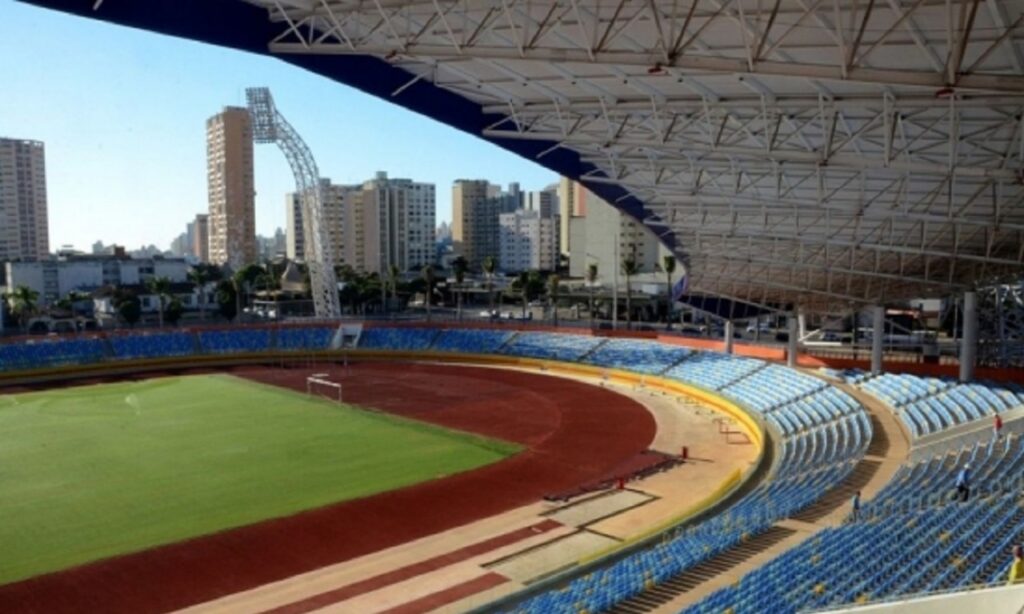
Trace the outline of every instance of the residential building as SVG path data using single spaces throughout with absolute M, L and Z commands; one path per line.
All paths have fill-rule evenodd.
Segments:
M 147 285 L 141 284 L 124 284 L 117 286 L 105 286 L 92 293 L 92 307 L 93 315 L 102 327 L 117 326 L 119 318 L 116 299 L 118 292 L 128 292 L 139 298 L 141 313 L 151 316 L 158 313 L 160 308 L 160 297 L 150 291 Z M 176 281 L 171 283 L 168 289 L 168 296 L 178 300 L 186 311 L 197 311 L 203 307 L 208 311 L 216 310 L 218 306 L 215 292 L 209 291 L 202 293 L 197 292 L 193 283 Z M 165 297 L 165 308 L 170 299 Z
M 452 233 L 450 225 L 446 222 L 442 221 L 438 226 L 435 232 L 436 242 L 446 242 L 452 240 Z
M 405 179 L 389 178 L 385 172 L 378 172 L 374 178 L 357 185 L 337 185 L 323 179 L 323 219 L 335 264 L 346 264 L 361 272 L 386 272 L 393 263 L 404 272 L 433 263 L 436 258 L 435 234 L 436 198 L 434 185 Z M 305 260 L 305 250 L 310 229 L 305 221 L 301 201 L 295 193 L 286 196 L 287 238 L 287 254 L 290 259 Z
M 531 191 L 526 194 L 525 209 L 538 212 L 541 217 L 551 217 L 555 215 L 559 215 L 559 202 L 557 192 L 545 189 L 541 191 Z
M 489 198 L 489 183 L 485 180 L 457 180 L 452 186 L 452 212 L 453 218 L 451 227 L 454 251 L 468 261 L 471 268 L 479 269 L 481 262 L 486 256 L 498 256 L 497 232 L 498 212 L 488 205 L 494 201 Z
M 250 114 L 246 108 L 228 107 L 221 113 L 210 118 L 207 123 L 208 187 L 209 209 L 208 227 L 209 239 L 209 262 L 220 265 L 228 264 L 236 270 L 256 260 L 258 256 L 255 227 L 255 198 L 252 131 Z
M 500 248 L 499 262 L 501 270 L 508 272 L 518 272 L 530 270 L 541 270 L 552 271 L 557 268 L 559 260 L 558 242 L 559 228 L 559 215 L 543 216 L 537 211 L 529 210 L 519 210 L 511 213 L 502 213 L 499 217 Z
M 118 286 L 142 284 L 155 277 L 166 277 L 173 282 L 187 282 L 188 265 L 184 259 L 158 257 L 139 259 L 128 258 L 123 248 L 116 248 L 114 255 L 96 255 L 58 254 L 57 258 L 43 261 L 9 261 L 4 264 L 8 287 L 26 286 L 40 293 L 40 305 L 46 306 L 66 296 L 71 291 L 91 292 L 105 286 Z
M 472 269 L 479 270 L 484 259 L 489 256 L 498 257 L 500 249 L 499 232 L 499 215 L 512 212 L 522 207 L 522 194 L 517 183 L 510 184 L 508 192 L 501 192 L 500 187 L 489 184 L 486 180 L 457 180 L 453 186 L 453 220 L 451 228 L 454 250 L 467 260 Z
M 0 261 L 44 259 L 49 256 L 49 243 L 45 157 L 45 148 L 43 142 L 27 140 L 0 138 Z
M 192 255 L 200 262 L 210 262 L 209 247 L 209 216 L 205 214 L 197 214 L 195 219 L 192 223 Z
M 375 178 L 364 182 L 360 190 L 345 194 L 345 217 L 343 247 L 344 262 L 359 271 L 385 273 L 393 264 L 403 271 L 414 270 L 435 262 L 436 253 L 435 240 L 436 200 L 435 185 L 405 179 L 389 178 L 385 172 L 378 172 Z
M 286 255 L 286 243 L 285 232 L 281 228 L 277 228 L 273 236 L 266 237 L 261 235 L 257 235 L 257 241 L 260 261 L 264 262 L 278 259 Z
M 640 222 L 618 210 L 583 187 L 586 215 L 570 218 L 570 276 L 575 277 L 584 277 L 589 264 L 597 264 L 599 275 L 604 285 L 610 286 L 626 255 L 632 255 L 640 266 L 641 278 L 663 283 L 664 275 L 653 275 L 659 270 L 661 257 L 666 251 L 652 232 Z
M 351 206 L 350 200 L 361 190 L 360 186 L 351 186 L 332 184 L 329 179 L 323 178 L 321 185 L 323 201 L 322 222 L 326 228 L 332 257 L 334 264 L 344 263 L 345 243 L 345 225 L 347 209 Z M 286 194 L 286 229 L 285 234 L 286 246 L 285 253 L 290 260 L 306 261 L 306 241 L 311 229 L 307 228 L 303 210 L 302 201 L 297 193 Z
M 562 176 L 557 189 L 559 213 L 561 221 L 559 242 L 561 253 L 565 256 L 569 256 L 571 251 L 570 230 L 572 217 L 581 217 L 586 215 L 586 189 L 578 182 Z
M 170 242 L 170 251 L 172 255 L 177 258 L 184 258 L 191 255 L 190 252 L 191 246 L 189 243 L 187 233 L 183 233 Z

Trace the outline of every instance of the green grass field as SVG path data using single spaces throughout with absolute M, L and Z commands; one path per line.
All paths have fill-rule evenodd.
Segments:
M 90 561 L 389 490 L 486 465 L 517 452 L 518 446 L 323 401 L 290 391 L 224 375 L 205 375 L 73 388 L 0 397 L 0 584 Z

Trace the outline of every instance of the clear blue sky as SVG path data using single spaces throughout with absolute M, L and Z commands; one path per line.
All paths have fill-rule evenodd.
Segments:
M 244 88 L 259 85 L 270 86 L 279 108 L 309 144 L 324 175 L 339 183 L 355 183 L 371 177 L 377 171 L 437 184 L 438 221 L 450 220 L 451 183 L 458 178 L 482 178 L 503 184 L 518 180 L 525 189 L 538 189 L 558 179 L 552 172 L 481 140 L 362 93 L 271 59 L 72 17 L 5 0 L 0 1 L 0 136 L 40 140 L 46 143 L 51 247 L 69 244 L 86 251 L 96 239 L 134 247 L 153 244 L 165 249 L 196 213 L 206 211 L 205 120 L 226 105 L 244 105 Z M 273 145 L 256 147 L 257 231 L 264 236 L 285 225 L 284 194 L 295 186 L 284 157 Z

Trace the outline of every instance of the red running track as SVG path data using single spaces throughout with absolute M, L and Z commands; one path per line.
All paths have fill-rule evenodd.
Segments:
M 333 377 L 343 381 L 345 400 L 430 422 L 524 444 L 528 449 L 508 459 L 476 470 L 364 498 L 259 523 L 0 586 L 0 612 L 71 613 L 91 612 L 120 613 L 160 612 L 182 608 L 354 558 L 491 516 L 596 479 L 645 450 L 653 439 L 657 425 L 641 404 L 605 389 L 565 379 L 515 371 L 422 364 L 372 363 L 334 369 Z M 247 367 L 233 370 L 236 375 L 304 390 L 306 377 L 312 370 Z

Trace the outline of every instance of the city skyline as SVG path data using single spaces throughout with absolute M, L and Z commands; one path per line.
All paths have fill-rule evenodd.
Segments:
M 441 192 L 437 205 L 437 221 L 452 221 L 447 189 L 458 178 L 479 178 L 503 185 L 517 181 L 534 190 L 558 180 L 556 174 L 474 137 L 275 60 L 190 42 L 158 36 L 7 2 L 0 10 L 0 53 L 7 59 L 0 67 L 0 79 L 18 94 L 0 98 L 0 136 L 46 143 L 51 247 L 69 245 L 86 252 L 95 241 L 133 246 L 154 244 L 166 248 L 190 219 L 207 210 L 205 120 L 226 105 L 244 105 L 244 87 L 268 85 L 314 152 L 323 175 L 339 183 L 358 183 L 378 171 L 435 184 Z M 296 188 L 287 163 L 274 147 L 255 148 L 256 232 L 265 236 L 286 224 L 282 196 Z M 48 78 L 39 80 L 38 65 L 48 65 Z

